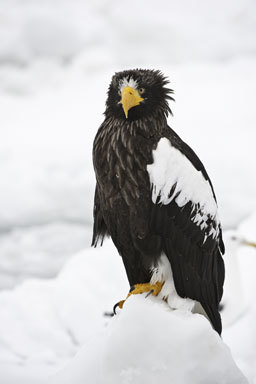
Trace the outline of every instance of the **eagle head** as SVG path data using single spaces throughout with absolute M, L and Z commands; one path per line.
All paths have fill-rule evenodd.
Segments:
M 170 95 L 174 91 L 166 87 L 169 82 L 167 78 L 163 75 L 161 71 L 157 70 L 135 69 L 115 73 L 110 84 L 108 91 L 108 97 L 106 103 L 106 108 L 105 115 L 108 117 L 113 117 L 121 119 L 136 120 L 146 117 L 155 116 L 163 114 L 167 117 L 168 113 L 172 113 L 167 100 L 174 100 Z

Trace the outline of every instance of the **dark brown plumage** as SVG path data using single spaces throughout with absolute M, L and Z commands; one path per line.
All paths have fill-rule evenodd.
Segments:
M 204 204 L 190 199 L 180 207 L 177 201 L 182 192 L 175 183 L 170 189 L 169 196 L 175 195 L 170 201 L 162 198 L 161 191 L 154 202 L 152 184 L 147 166 L 154 163 L 153 153 L 162 138 L 168 139 L 172 148 L 186 158 L 186 163 L 192 163 L 195 174 L 199 171 L 206 183 L 213 200 L 216 200 L 210 180 L 201 162 L 191 148 L 181 140 L 177 134 L 167 125 L 167 116 L 171 111 L 167 101 L 171 98 L 172 90 L 166 87 L 168 81 L 159 71 L 145 70 L 132 70 L 118 73 L 113 76 L 108 92 L 108 98 L 106 104 L 105 118 L 96 135 L 93 148 L 93 159 L 96 177 L 96 184 L 94 208 L 94 229 L 92 245 L 102 244 L 104 237 L 110 235 L 122 258 L 130 285 L 149 282 L 152 274 L 152 266 L 156 265 L 162 253 L 166 255 L 171 265 L 175 287 L 179 297 L 187 297 L 200 302 L 217 332 L 221 333 L 221 322 L 218 307 L 223 292 L 224 268 L 222 257 L 224 250 L 220 225 L 216 217 L 207 212 Z M 133 98 L 134 106 L 130 106 L 129 98 Z

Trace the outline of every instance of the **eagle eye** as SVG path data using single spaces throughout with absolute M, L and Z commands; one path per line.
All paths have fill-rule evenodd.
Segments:
M 140 95 L 144 94 L 145 90 L 144 88 L 139 88 L 138 91 Z

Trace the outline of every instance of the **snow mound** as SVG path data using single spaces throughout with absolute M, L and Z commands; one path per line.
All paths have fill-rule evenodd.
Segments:
M 92 328 L 95 334 L 107 324 L 109 317 L 104 315 L 105 312 L 111 312 L 114 303 L 118 301 L 128 290 L 128 286 L 123 266 L 111 242 L 107 242 L 103 249 L 91 249 L 77 253 L 72 259 L 68 261 L 56 279 L 28 279 L 11 290 L 4 290 L 0 292 L 0 378 L 2 373 L 2 365 L 6 363 L 24 365 L 39 362 L 56 366 L 69 358 L 73 357 L 79 347 L 91 338 Z M 108 281 L 107 277 L 112 275 L 116 277 Z
M 109 326 L 96 337 L 91 340 L 66 367 L 65 369 L 52 377 L 48 383 L 55 384 L 83 384 L 87 382 L 95 384 L 140 384 L 144 383 L 151 384 L 158 382 L 181 384 L 185 383 L 238 384 L 248 383 L 237 367 L 228 348 L 203 316 L 170 309 L 167 304 L 157 298 L 149 298 L 145 300 L 144 295 L 137 295 L 129 298 L 121 312 L 113 319 Z

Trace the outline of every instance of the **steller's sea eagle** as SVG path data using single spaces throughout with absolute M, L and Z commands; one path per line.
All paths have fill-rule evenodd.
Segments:
M 92 245 L 102 244 L 104 237 L 110 235 L 123 261 L 131 289 L 131 293 L 149 292 L 166 300 L 171 308 L 177 309 L 182 308 L 193 310 L 195 305 L 200 304 L 215 330 L 220 334 L 222 329 L 221 320 L 218 308 L 223 292 L 224 274 L 224 265 L 222 257 L 224 250 L 221 226 L 218 218 L 216 197 L 209 177 L 202 163 L 194 152 L 167 124 L 167 116 L 171 111 L 167 101 L 172 99 L 173 91 L 166 87 L 168 81 L 160 71 L 136 69 L 115 73 L 109 86 L 104 120 L 95 137 L 93 148 L 93 160 L 96 177 L 96 185 L 94 207 L 94 229 Z M 122 308 L 123 301 L 117 304 Z

